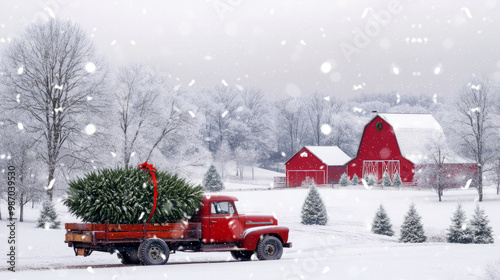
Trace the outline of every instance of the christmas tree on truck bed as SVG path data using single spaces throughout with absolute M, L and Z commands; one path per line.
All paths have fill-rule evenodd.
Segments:
M 68 197 L 64 202 L 72 214 L 80 218 L 85 222 L 98 223 L 127 224 L 138 224 L 146 222 L 159 223 L 169 223 L 188 218 L 196 212 L 201 203 L 203 195 L 202 187 L 193 185 L 175 175 L 165 172 L 155 170 L 151 171 L 134 168 L 120 168 L 118 169 L 105 169 L 90 173 L 85 176 L 69 183 Z M 157 184 L 157 194 L 155 194 L 154 180 Z M 154 208 L 154 215 L 150 218 Z

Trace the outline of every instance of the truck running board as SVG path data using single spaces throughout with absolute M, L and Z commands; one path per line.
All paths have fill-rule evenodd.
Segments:
M 222 243 L 220 244 L 202 244 L 200 247 L 200 251 L 205 252 L 213 252 L 237 250 L 243 250 L 237 246 L 237 243 Z

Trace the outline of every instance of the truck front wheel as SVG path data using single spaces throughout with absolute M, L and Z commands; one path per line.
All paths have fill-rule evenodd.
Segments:
M 260 260 L 277 260 L 281 258 L 283 251 L 283 247 L 281 241 L 277 238 L 273 236 L 264 236 L 264 237 L 260 239 L 257 245 L 256 251 L 257 257 Z
M 241 251 L 231 251 L 231 254 L 234 259 L 242 261 L 247 261 L 251 260 L 251 256 L 252 256 L 254 252 L 252 251 L 248 251 L 245 250 Z
M 163 240 L 159 239 L 147 239 L 143 241 L 139 247 L 138 254 L 140 260 L 142 264 L 147 265 L 161 265 L 165 264 L 168 260 L 170 252 L 167 244 Z

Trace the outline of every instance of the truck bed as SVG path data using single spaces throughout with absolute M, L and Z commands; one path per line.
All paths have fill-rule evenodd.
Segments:
M 66 234 L 65 243 L 74 243 L 78 242 L 85 243 L 89 243 L 95 245 L 99 244 L 139 242 L 142 240 L 150 238 L 158 238 L 166 240 L 177 240 L 182 241 L 193 240 L 197 240 L 201 239 L 201 223 L 196 223 L 178 222 L 180 223 L 142 224 L 133 225 L 131 224 L 111 224 L 107 223 L 103 224 L 83 223 L 65 223 Z

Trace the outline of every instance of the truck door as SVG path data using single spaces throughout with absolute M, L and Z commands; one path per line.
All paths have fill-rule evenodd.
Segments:
M 240 236 L 240 228 L 238 216 L 232 201 L 212 201 L 211 204 L 210 225 L 210 243 L 216 243 L 235 242 L 239 240 Z

